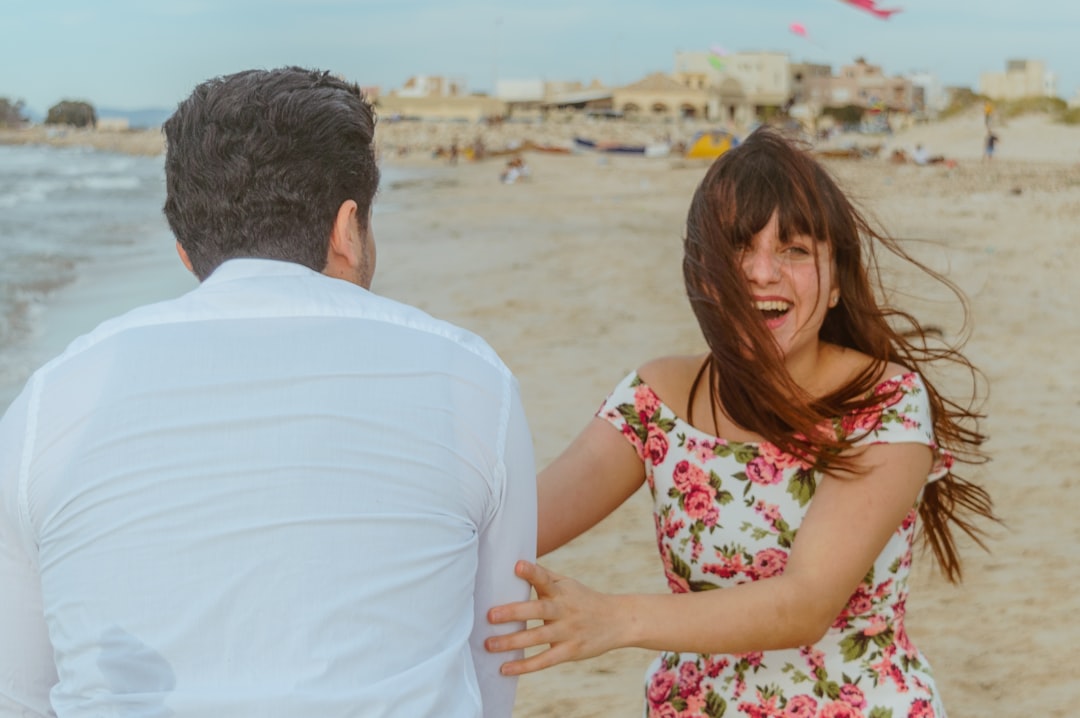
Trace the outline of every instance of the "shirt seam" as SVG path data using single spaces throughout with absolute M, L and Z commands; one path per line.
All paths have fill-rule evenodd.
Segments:
M 40 401 L 42 378 L 38 373 L 31 378 L 27 405 L 24 436 L 17 481 L 17 506 L 21 529 L 27 546 L 33 546 L 36 550 L 38 546 L 34 533 L 29 501 L 29 483 L 30 469 L 37 431 L 39 405 Z

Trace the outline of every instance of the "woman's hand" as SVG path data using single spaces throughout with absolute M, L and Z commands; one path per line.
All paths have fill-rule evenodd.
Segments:
M 548 645 L 547 649 L 523 659 L 504 663 L 501 668 L 503 675 L 517 675 L 533 672 L 562 663 L 595 657 L 620 646 L 619 637 L 625 632 L 620 629 L 617 597 L 592 590 L 573 579 L 552 572 L 534 563 L 519 561 L 515 567 L 515 574 L 530 583 L 536 592 L 537 598 L 529 601 L 500 605 L 488 610 L 488 621 L 495 624 L 517 621 L 543 621 L 540 625 L 516 632 L 489 638 L 484 643 L 489 652 L 499 652 Z

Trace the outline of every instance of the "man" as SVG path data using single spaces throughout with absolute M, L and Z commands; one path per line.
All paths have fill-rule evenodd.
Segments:
M 304 716 L 509 716 L 516 685 L 497 671 L 504 658 L 484 651 L 489 606 L 527 598 L 530 587 L 512 576 L 516 559 L 535 555 L 535 480 L 531 440 L 514 377 L 481 338 L 368 291 L 376 262 L 370 209 L 379 178 L 373 143 L 375 115 L 357 87 L 323 73 L 287 68 L 239 73 L 201 84 L 166 123 L 166 213 L 182 260 L 200 279 L 200 287 L 180 298 L 138 309 L 103 324 L 36 372 L 0 422 L 0 716 Z

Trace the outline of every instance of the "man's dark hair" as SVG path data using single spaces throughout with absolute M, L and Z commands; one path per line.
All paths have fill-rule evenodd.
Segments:
M 272 70 L 249 70 L 202 82 L 165 123 L 167 196 L 163 211 L 174 234 L 190 258 L 195 274 L 202 280 L 229 258 L 252 257 L 290 261 L 321 271 L 326 265 L 329 236 L 340 205 L 348 199 L 356 200 L 361 229 L 365 229 L 379 177 L 374 148 L 375 111 L 358 86 L 321 71 L 290 67 Z

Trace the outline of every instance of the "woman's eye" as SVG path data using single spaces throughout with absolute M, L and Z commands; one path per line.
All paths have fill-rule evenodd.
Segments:
M 811 256 L 812 252 L 808 248 L 797 245 L 791 245 L 784 249 L 786 253 L 792 256 L 801 257 Z

